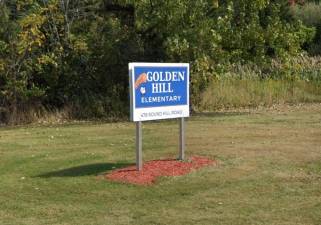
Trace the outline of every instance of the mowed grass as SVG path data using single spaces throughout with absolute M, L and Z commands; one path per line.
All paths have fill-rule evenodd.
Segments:
M 277 225 L 310 224 L 321 224 L 321 105 L 314 105 L 313 107 L 291 108 L 283 110 L 261 111 L 234 113 L 210 113 L 197 115 L 187 120 L 186 141 L 186 154 L 205 156 L 220 161 L 218 166 L 204 168 L 182 177 L 161 178 L 154 186 L 139 186 L 115 183 L 102 179 L 97 175 L 106 173 L 112 169 L 126 166 L 135 162 L 135 127 L 133 123 L 75 124 L 48 126 L 33 126 L 10 128 L 0 128 L 0 224 L 130 224 L 197 224 L 201 225 L 212 224 L 273 224 Z M 176 157 L 178 150 L 178 120 L 147 123 L 143 124 L 144 144 L 144 160 Z

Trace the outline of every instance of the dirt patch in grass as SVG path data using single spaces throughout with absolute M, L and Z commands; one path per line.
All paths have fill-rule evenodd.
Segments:
M 155 183 L 158 177 L 167 176 L 181 176 L 190 173 L 191 171 L 199 169 L 203 167 L 217 164 L 216 161 L 203 157 L 194 156 L 185 161 L 180 161 L 171 159 L 161 160 L 156 160 L 144 163 L 142 171 L 137 171 L 135 166 L 132 166 L 125 168 L 115 170 L 110 173 L 105 175 L 108 180 L 125 183 L 129 183 L 139 185 L 151 185 Z

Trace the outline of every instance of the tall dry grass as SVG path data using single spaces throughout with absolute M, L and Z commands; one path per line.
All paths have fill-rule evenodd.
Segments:
M 312 102 L 321 102 L 321 82 L 293 81 L 293 82 L 282 80 L 258 80 L 244 79 L 240 80 L 226 79 L 216 81 L 212 82 L 208 89 L 203 93 L 198 110 L 201 111 L 211 111 L 219 109 L 234 108 L 251 108 L 261 106 L 266 106 L 268 107 L 277 104 L 292 103 L 292 104 Z
M 196 111 L 211 111 L 219 109 L 230 108 L 268 106 L 275 104 L 292 103 L 292 104 L 312 102 L 321 102 L 321 57 L 309 57 L 301 56 L 285 62 L 273 61 L 267 68 L 263 69 L 254 65 L 230 65 L 229 71 L 221 75 L 219 80 L 213 80 L 206 90 L 202 94 Z
M 249 64 L 245 65 L 235 64 L 227 65 L 225 71 L 220 74 L 217 79 L 212 80 L 212 81 L 204 92 L 200 93 L 200 97 L 197 105 L 193 105 L 195 111 L 211 111 L 219 109 L 270 106 L 274 104 L 292 103 L 321 102 L 321 57 L 308 57 L 303 55 L 284 62 L 275 60 L 270 64 L 266 66 L 260 67 L 254 64 Z M 61 123 L 78 118 L 77 115 L 86 113 L 86 111 L 78 107 L 70 106 L 59 110 L 53 109 L 49 110 L 43 107 L 19 107 L 21 110 L 14 115 L 9 113 L 9 110 L 5 108 L 0 108 L 0 122 L 13 125 L 18 124 L 35 123 Z M 124 120 L 124 112 L 107 119 L 110 121 Z M 92 116 L 87 119 L 95 119 Z
M 22 107 L 24 108 L 19 108 L 19 112 L 18 110 L 15 114 L 11 113 L 7 113 L 4 109 L 3 112 L 5 113 L 0 114 L 1 115 L 0 122 L 0 126 L 9 125 L 16 125 L 33 123 L 50 124 L 58 124 L 66 122 L 71 120 L 72 118 L 71 108 L 69 107 L 65 107 L 62 109 L 47 109 L 43 107 Z

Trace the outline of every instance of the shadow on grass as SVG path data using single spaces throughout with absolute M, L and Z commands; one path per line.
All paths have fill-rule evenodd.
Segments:
M 117 169 L 126 167 L 131 165 L 133 164 L 123 163 L 98 163 L 96 164 L 85 165 L 74 167 L 68 168 L 60 170 L 50 172 L 38 175 L 36 177 L 44 178 L 57 177 L 78 177 L 83 176 L 98 175 L 103 173 L 107 173 L 109 171 Z

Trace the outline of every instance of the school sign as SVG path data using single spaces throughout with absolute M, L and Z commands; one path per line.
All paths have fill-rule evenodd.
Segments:
M 130 63 L 129 66 L 130 90 L 130 98 L 131 120 L 136 122 L 141 121 L 157 120 L 164 119 L 189 117 L 189 64 L 181 63 Z
M 130 116 L 132 121 L 136 122 L 136 162 L 137 170 L 139 171 L 143 170 L 142 150 L 142 121 L 158 120 L 163 119 L 180 118 L 179 151 L 179 159 L 183 160 L 185 155 L 184 118 L 189 116 L 189 64 L 183 63 L 129 63 L 129 74 L 130 96 Z

